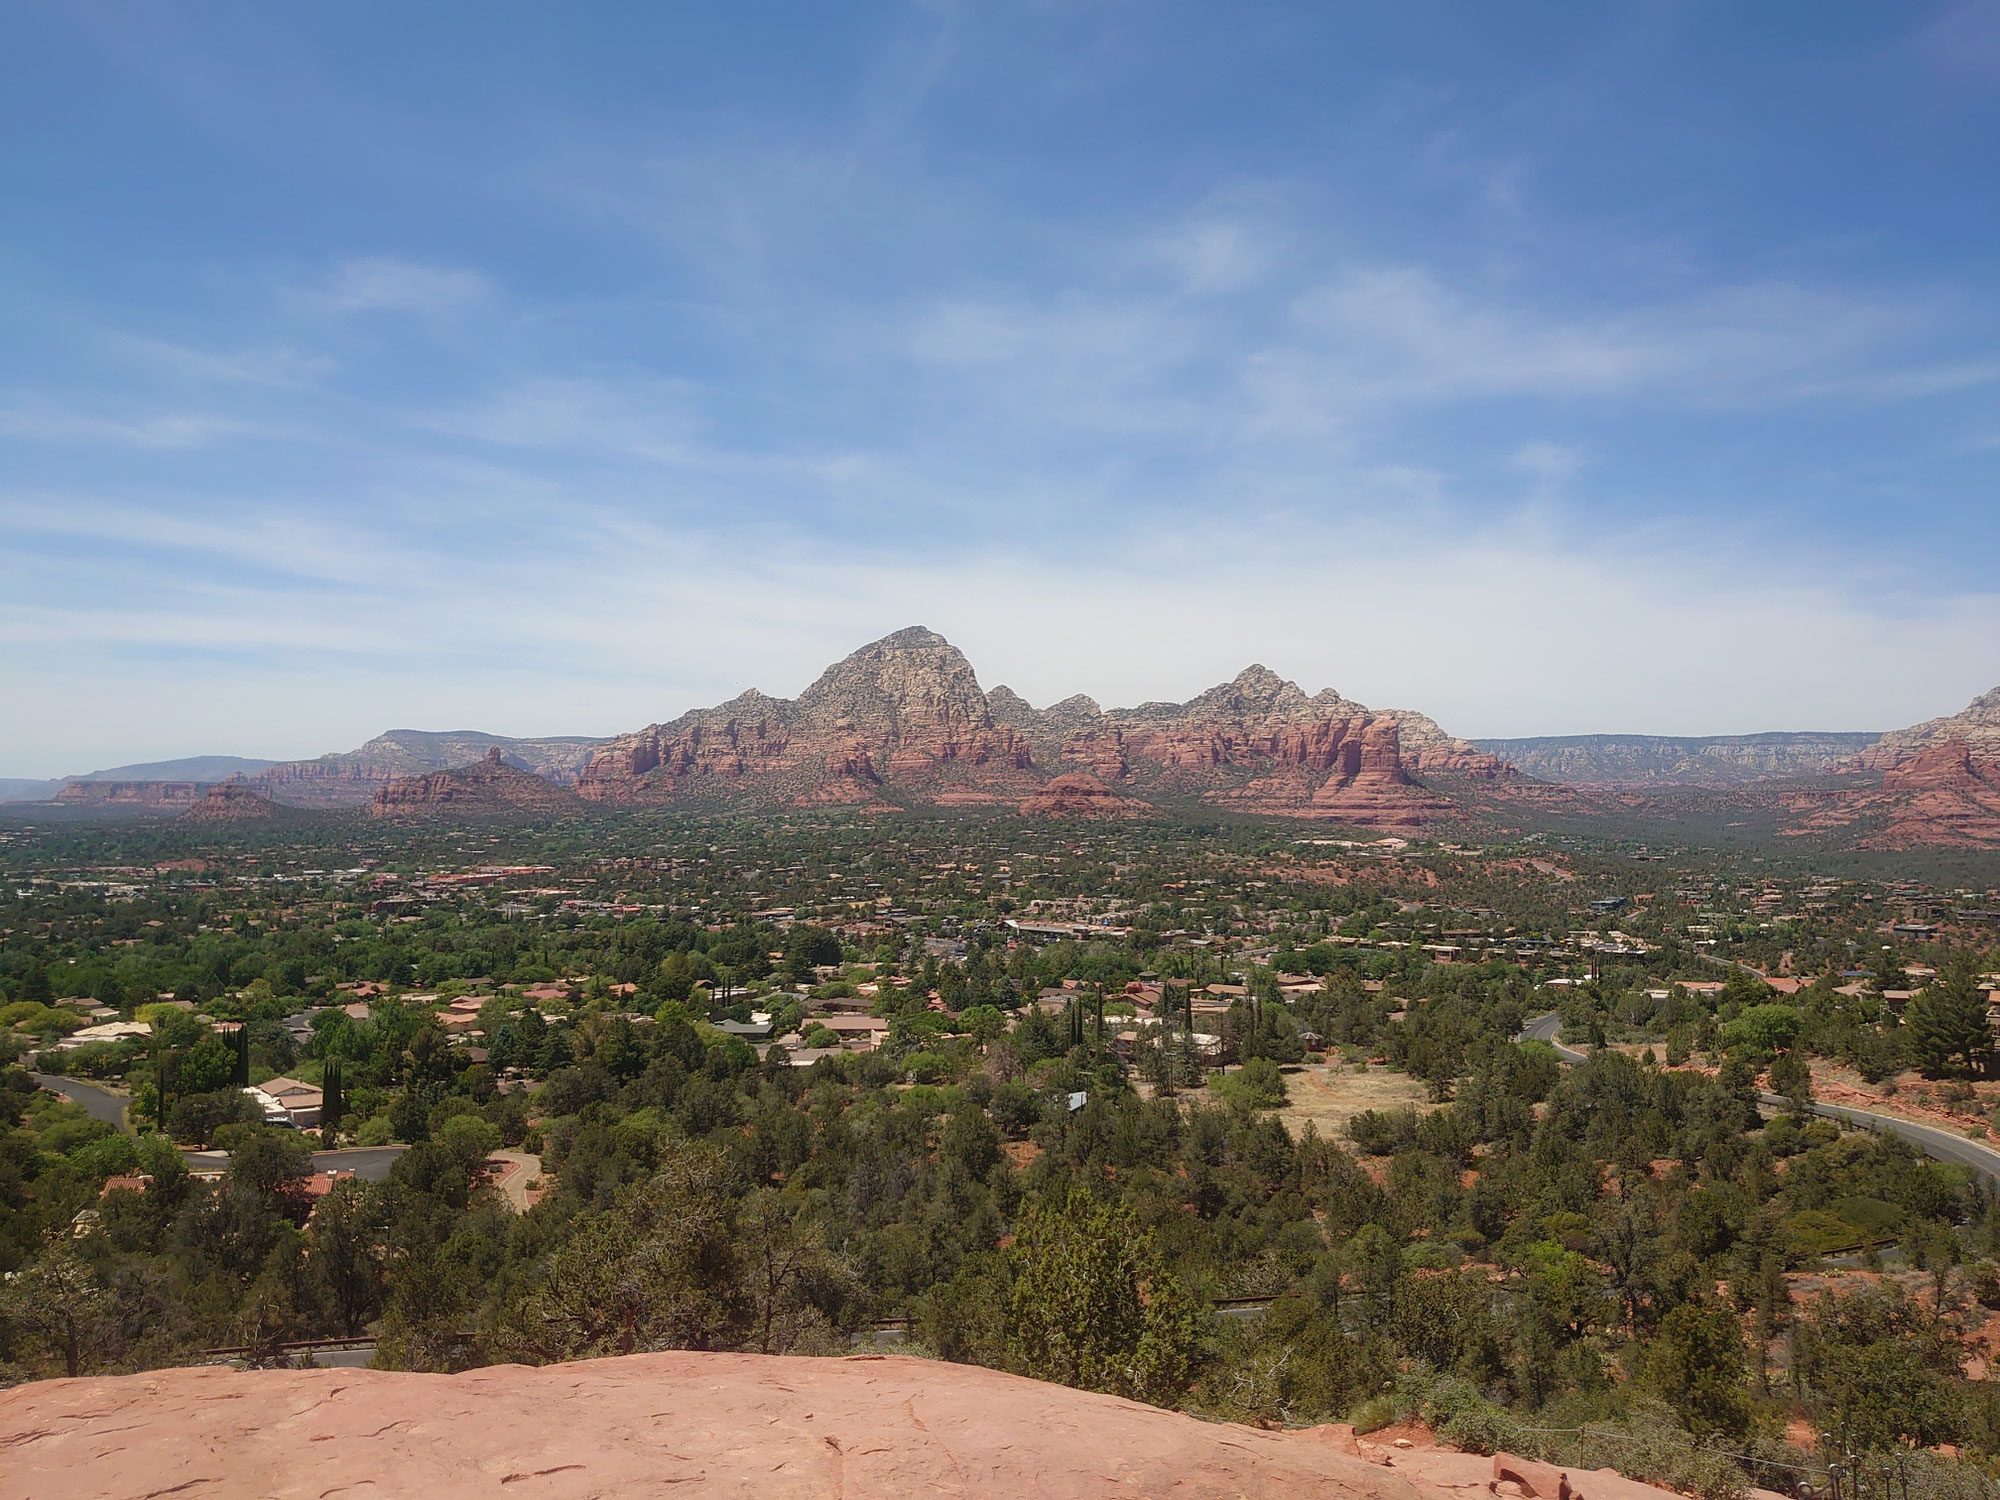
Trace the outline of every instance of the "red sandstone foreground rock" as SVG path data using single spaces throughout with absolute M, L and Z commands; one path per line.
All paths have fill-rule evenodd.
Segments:
M 418 818 L 441 815 L 476 816 L 518 814 L 558 814 L 581 810 L 583 803 L 575 793 L 534 774 L 506 764 L 496 746 L 477 764 L 427 775 L 393 780 L 376 792 L 369 808 L 371 816 L 382 818 Z
M 1441 1449 L 1422 1426 L 1357 1436 L 1343 1423 L 1283 1434 L 1224 1424 L 974 1367 L 895 1357 L 816 1359 L 674 1352 L 542 1367 L 500 1366 L 451 1377 L 355 1371 L 237 1372 L 214 1368 L 27 1384 L 0 1397 L 0 1500 L 327 1499 L 336 1496 L 590 1500 L 740 1496 L 768 1500 L 895 1500 L 916 1496 L 963 1496 L 989 1500 L 1090 1500 L 1110 1496 L 1230 1500 L 1674 1500 L 1671 1493 L 1603 1470 L 1583 1472 Z
M 530 1368 L 506 1365 L 451 1377 L 340 1370 L 241 1372 L 210 1368 L 26 1384 L 0 1397 L 0 1500 L 323 1499 L 339 1496 L 419 1497 L 423 1500 L 594 1500 L 737 1495 L 767 1500 L 879 1500 L 936 1495 L 998 1500 L 1076 1500 L 1104 1496 L 1229 1500 L 1427 1500 L 1486 1495 L 1493 1459 L 1361 1440 L 1344 1427 L 1281 1434 L 1222 1424 L 974 1367 L 903 1358 L 810 1359 L 676 1352 Z M 1666 1493 L 1605 1474 L 1569 1477 L 1585 1500 L 1666 1500 Z

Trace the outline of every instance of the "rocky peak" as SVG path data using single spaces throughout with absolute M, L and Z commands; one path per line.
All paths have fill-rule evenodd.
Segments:
M 943 637 L 919 625 L 905 629 L 859 649 L 829 669 L 801 695 L 797 705 L 801 719 L 816 728 L 847 732 L 892 743 L 908 737 L 955 736 L 992 727 L 993 719 L 970 662 Z
M 1265 718 L 1275 716 L 1297 716 L 1311 712 L 1314 703 L 1297 685 L 1260 664 L 1252 664 L 1229 682 L 1210 689 L 1183 706 L 1183 713 L 1193 717 Z

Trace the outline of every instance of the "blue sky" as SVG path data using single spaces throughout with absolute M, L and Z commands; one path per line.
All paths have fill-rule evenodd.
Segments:
M 16 5 L 0 63 L 0 775 L 46 775 L 183 753 L 319 754 L 393 726 L 612 734 L 755 686 L 790 694 L 852 645 L 920 620 L 1031 699 L 1186 697 L 1253 660 L 1377 706 L 1421 707 L 1464 735 L 1889 727 L 1955 709 L 2000 678 L 2000 271 L 2000 4 L 1185 5 L 1051 2 L 1037 5 L 434 6 Z

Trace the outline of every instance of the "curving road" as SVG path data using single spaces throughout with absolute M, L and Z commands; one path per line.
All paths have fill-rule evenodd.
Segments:
M 2000 1151 L 1947 1130 L 1885 1115 L 1814 1100 L 1808 1106 L 1813 1115 L 1848 1123 L 1874 1132 L 1899 1135 L 1931 1158 L 1964 1167 L 1993 1184 L 2000 1184 Z M 1790 1108 L 1790 1101 L 1780 1095 L 1761 1093 L 1757 1096 L 1761 1105 L 1774 1108 Z
M 1588 1054 L 1566 1046 L 1559 1039 L 1563 1019 L 1558 1011 L 1529 1020 L 1517 1037 L 1517 1041 L 1536 1040 L 1545 1042 L 1552 1046 L 1562 1061 L 1572 1064 L 1580 1064 L 1588 1060 Z
M 1900 1136 L 1931 1158 L 1966 1168 L 1991 1184 L 2000 1185 L 2000 1151 L 1944 1129 L 1859 1109 L 1812 1100 L 1808 1107 L 1812 1114 L 1876 1132 Z M 1528 1020 L 1516 1040 L 1542 1040 L 1552 1045 L 1565 1063 L 1578 1064 L 1588 1060 L 1588 1055 L 1557 1041 L 1561 1026 L 1561 1013 L 1552 1013 Z M 1789 1101 L 1782 1095 L 1759 1093 L 1759 1104 L 1769 1108 L 1789 1108 Z
M 129 1129 L 123 1115 L 130 1098 L 88 1082 L 56 1075 L 35 1073 L 30 1076 L 41 1087 L 82 1106 L 92 1118 L 106 1122 L 122 1130 Z

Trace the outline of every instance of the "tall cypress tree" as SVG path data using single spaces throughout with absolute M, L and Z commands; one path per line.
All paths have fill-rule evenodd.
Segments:
M 324 1063 L 322 1090 L 323 1099 L 320 1120 L 322 1134 L 337 1130 L 344 1110 L 342 1062 L 338 1056 L 329 1056 Z

